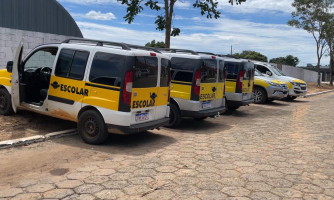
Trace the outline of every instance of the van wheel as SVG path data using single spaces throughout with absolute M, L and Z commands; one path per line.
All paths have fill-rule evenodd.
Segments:
M 181 120 L 181 115 L 180 111 L 176 105 L 172 104 L 170 104 L 170 113 L 169 117 L 170 119 L 168 125 L 166 125 L 166 127 L 173 128 L 175 128 L 180 124 Z
M 11 97 L 11 96 L 5 88 L 1 88 L 0 91 L 0 115 L 10 115 L 14 113 L 12 106 Z
M 255 89 L 254 87 L 254 102 L 257 104 L 262 104 L 266 102 L 267 100 L 267 96 L 265 91 L 261 88 L 256 87 Z
M 231 111 L 234 111 L 238 109 L 239 108 L 241 107 L 239 106 L 227 106 L 227 109 Z
M 103 119 L 99 112 L 98 112 L 94 110 L 88 110 L 81 114 L 79 118 L 78 126 L 78 130 L 79 134 L 81 137 L 86 143 L 95 145 L 103 143 L 107 140 L 108 136 L 108 133 Z

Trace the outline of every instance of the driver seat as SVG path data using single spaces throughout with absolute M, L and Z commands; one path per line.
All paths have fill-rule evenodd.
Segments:
M 48 89 L 41 89 L 40 91 L 40 95 L 42 99 L 40 100 L 43 101 L 46 99 L 46 98 L 48 94 Z

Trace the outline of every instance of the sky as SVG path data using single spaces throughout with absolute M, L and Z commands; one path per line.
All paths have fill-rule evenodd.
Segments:
M 250 50 L 259 52 L 267 56 L 269 60 L 273 58 L 291 55 L 298 57 L 300 61 L 300 66 L 304 66 L 317 63 L 315 42 L 311 34 L 303 30 L 288 26 L 287 23 L 291 18 L 291 12 L 295 11 L 291 5 L 294 0 L 248 0 L 240 5 L 230 5 L 227 0 L 219 0 L 218 9 L 222 13 L 220 19 L 208 19 L 200 14 L 200 10 L 192 7 L 194 1 L 186 0 L 178 0 L 175 5 L 174 14 L 173 27 L 180 28 L 181 32 L 179 36 L 171 37 L 171 48 L 179 48 L 210 52 L 221 54 L 230 54 L 232 45 L 232 53 L 240 53 L 244 50 Z M 144 5 L 144 9 L 130 25 L 123 18 L 126 14 L 126 7 L 115 0 L 56 0 L 62 4 L 73 17 L 81 30 L 85 38 L 129 43 L 139 45 L 143 45 L 153 40 L 160 41 L 164 41 L 164 32 L 156 30 L 155 20 L 157 15 L 163 15 L 163 9 L 159 11 L 152 11 Z M 322 59 L 322 65 L 327 65 L 329 62 L 328 56 Z M 159 0 L 162 5 L 163 0 Z

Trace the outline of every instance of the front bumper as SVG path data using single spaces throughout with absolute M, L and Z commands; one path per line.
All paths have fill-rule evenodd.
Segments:
M 273 100 L 286 98 L 288 96 L 289 90 L 286 88 L 274 86 L 270 86 L 266 88 L 267 92 L 268 98 L 269 99 Z
M 305 96 L 307 92 L 307 86 L 305 85 L 299 86 L 301 85 L 294 85 L 292 89 L 289 89 L 289 96 L 294 96 L 298 97 L 301 96 Z
M 136 124 L 128 126 L 122 126 L 116 125 L 106 124 L 108 132 L 112 133 L 125 134 L 130 134 L 143 132 L 147 130 L 152 130 L 154 129 L 168 124 L 169 120 L 169 118 L 161 118 L 163 119 L 156 120 L 138 124 Z
M 181 110 L 181 116 L 184 117 L 192 117 L 197 118 L 206 117 L 210 117 L 221 114 L 226 111 L 226 107 L 224 106 L 220 107 L 206 110 L 194 111 L 185 110 Z

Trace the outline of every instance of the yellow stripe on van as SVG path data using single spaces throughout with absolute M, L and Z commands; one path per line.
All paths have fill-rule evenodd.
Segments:
M 171 97 L 176 98 L 188 100 L 192 99 L 191 98 L 191 91 L 192 87 L 190 82 L 186 82 L 184 83 L 188 83 L 191 85 L 179 84 L 175 83 L 171 83 Z
M 160 87 L 158 88 L 158 92 L 157 96 L 158 96 L 156 99 L 156 106 L 160 106 L 167 105 L 168 103 L 168 99 L 169 87 Z
M 242 93 L 249 93 L 253 92 L 253 85 L 254 81 L 252 80 L 244 80 L 243 82 Z
M 228 81 L 227 79 L 226 84 L 226 92 L 228 92 L 235 93 L 236 91 L 236 84 L 237 84 L 235 80 L 233 81 Z
M 8 86 L 10 87 L 11 85 L 11 81 L 10 83 L 11 79 L 11 73 L 10 73 L 5 69 L 1 70 L 0 71 L 0 85 Z
M 154 87 L 150 88 L 134 88 L 132 89 L 131 108 L 133 109 L 140 108 L 144 108 L 153 107 L 157 105 L 157 99 L 159 98 L 163 98 L 158 96 L 158 87 Z M 153 99 L 150 97 L 155 93 L 157 97 Z
M 217 83 L 201 83 L 200 86 L 200 101 L 207 101 L 217 99 L 217 92 L 218 88 L 217 87 Z M 213 88 L 216 88 L 216 90 L 214 93 Z
M 49 95 L 71 100 L 78 102 L 82 102 L 84 95 L 88 96 L 92 93 L 85 91 L 85 83 L 86 82 L 72 79 L 54 76 L 52 74 L 49 89 Z M 52 84 L 56 82 L 59 86 L 60 87 L 55 88 L 53 88 Z
M 218 84 L 217 82 L 217 99 L 220 99 L 224 97 L 224 83 L 223 82 L 219 82 Z

